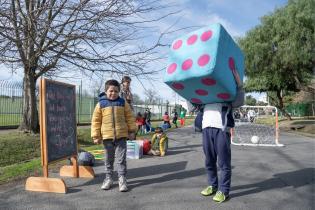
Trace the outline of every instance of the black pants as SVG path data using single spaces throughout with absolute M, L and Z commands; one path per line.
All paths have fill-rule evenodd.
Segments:
M 177 117 L 174 117 L 172 123 L 173 121 L 173 123 L 176 127 L 177 129 Z

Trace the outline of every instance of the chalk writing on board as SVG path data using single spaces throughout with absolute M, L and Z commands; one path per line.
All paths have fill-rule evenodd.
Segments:
M 49 80 L 46 80 L 46 93 L 45 97 L 46 115 L 46 136 L 48 156 L 48 162 L 57 160 L 77 154 L 76 119 L 76 114 L 75 101 L 76 97 L 75 92 L 75 88 L 74 86 Z

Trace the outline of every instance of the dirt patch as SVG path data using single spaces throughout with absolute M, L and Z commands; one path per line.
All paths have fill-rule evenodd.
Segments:
M 285 131 L 297 132 L 300 134 L 308 134 L 315 137 L 315 120 L 310 120 L 300 119 L 302 120 L 297 120 L 287 121 L 289 120 L 281 121 L 279 122 L 279 126 L 280 130 Z
M 307 125 L 299 131 L 309 133 L 311 134 L 314 134 L 315 136 L 315 125 L 314 124 L 312 125 Z

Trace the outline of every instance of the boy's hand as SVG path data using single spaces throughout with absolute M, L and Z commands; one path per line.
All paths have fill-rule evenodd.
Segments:
M 136 136 L 135 138 L 135 133 L 129 133 L 128 136 L 129 140 L 135 140 Z
M 162 157 L 165 156 L 165 152 L 161 152 L 160 156 Z
M 93 140 L 94 144 L 100 144 L 102 141 L 102 139 L 95 139 Z

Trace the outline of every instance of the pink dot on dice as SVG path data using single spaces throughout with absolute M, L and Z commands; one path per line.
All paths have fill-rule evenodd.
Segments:
M 196 98 L 192 98 L 191 101 L 193 103 L 201 104 L 202 102 L 200 99 Z
M 199 95 L 203 96 L 208 95 L 208 91 L 202 89 L 198 89 L 194 91 L 196 92 L 195 93 L 198 95 Z
M 174 43 L 173 48 L 175 50 L 179 49 L 182 45 L 182 40 L 178 40 Z
M 206 41 L 212 37 L 212 31 L 210 30 L 208 31 L 206 31 L 202 34 L 201 39 L 202 41 Z
M 184 89 L 184 85 L 180 83 L 173 83 L 172 86 L 173 88 L 179 90 L 183 90 Z
M 207 54 L 203 54 L 205 55 L 200 56 L 198 60 L 198 65 L 201 66 L 206 66 L 204 65 L 208 64 L 209 60 L 210 60 L 210 56 Z
M 198 35 L 193 34 L 195 35 L 190 36 L 187 41 L 187 44 L 190 45 L 194 44 L 196 41 L 198 37 L 196 36 Z
M 172 63 L 172 64 L 168 66 L 167 73 L 170 74 L 171 74 L 176 71 L 177 65 L 176 63 Z
M 231 70 L 235 70 L 235 62 L 232 56 L 231 58 L 230 56 L 229 61 L 229 67 Z
M 226 93 L 220 93 L 216 95 L 218 96 L 217 97 L 221 99 L 224 99 L 225 100 L 230 98 L 230 94 Z
M 201 81 L 204 85 L 211 86 L 216 84 L 216 80 L 215 80 L 211 78 L 203 78 Z
M 188 59 L 184 61 L 182 65 L 182 70 L 187 70 L 191 68 L 193 64 L 193 61 L 190 59 Z

